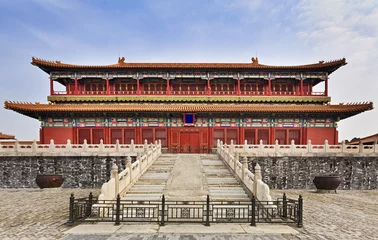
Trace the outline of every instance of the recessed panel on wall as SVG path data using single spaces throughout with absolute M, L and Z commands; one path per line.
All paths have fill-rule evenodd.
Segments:
M 239 122 L 237 118 L 214 118 L 213 121 L 213 126 L 220 127 L 237 127 L 239 126 Z
M 243 121 L 243 126 L 246 127 L 269 127 L 271 126 L 270 122 L 272 121 L 268 118 L 244 118 Z
M 172 117 L 171 120 L 171 124 L 169 124 L 173 127 L 183 127 L 184 125 L 183 119 L 180 117 Z
M 103 118 L 78 118 L 73 120 L 73 125 L 77 127 L 105 127 L 106 125 L 106 120 Z
M 274 126 L 274 127 L 281 128 L 292 128 L 303 127 L 303 120 L 301 119 L 295 119 L 277 118 L 279 119 L 275 119 Z
M 307 127 L 316 128 L 320 128 L 335 127 L 335 123 L 333 119 L 329 118 L 324 118 L 326 119 L 308 119 L 307 122 Z
M 140 121 L 139 126 L 144 127 L 164 127 L 168 125 L 168 120 L 165 118 L 154 118 L 148 117 L 150 118 L 141 118 Z
M 108 121 L 108 126 L 113 127 L 125 127 L 123 126 L 129 127 L 133 127 L 138 126 L 138 122 L 136 118 L 110 118 Z
M 42 127 L 72 127 L 72 119 L 66 118 L 45 118 L 45 119 L 41 121 Z

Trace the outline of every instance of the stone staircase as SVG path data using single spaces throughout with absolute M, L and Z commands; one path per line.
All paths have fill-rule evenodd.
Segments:
M 238 180 L 234 178 L 230 171 L 225 165 L 221 159 L 216 155 L 202 155 L 201 157 L 202 163 L 206 177 L 207 184 L 209 193 L 211 200 L 218 201 L 243 201 L 249 202 L 250 200 L 248 196 L 241 185 Z
M 172 170 L 178 156 L 170 155 L 161 155 L 156 161 L 139 179 L 131 188 L 121 200 L 138 200 L 151 201 L 160 200 L 169 178 L 171 174 Z
M 181 154 L 162 154 L 156 161 L 139 179 L 121 200 L 137 200 L 152 201 L 161 200 L 162 194 L 166 194 L 166 199 L 171 200 L 205 200 L 208 193 L 212 201 L 244 201 L 249 202 L 250 200 L 241 185 L 233 176 L 229 170 L 218 156 L 214 154 L 189 155 Z

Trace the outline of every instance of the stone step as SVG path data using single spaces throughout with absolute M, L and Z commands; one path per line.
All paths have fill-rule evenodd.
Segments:
M 122 199 L 123 200 L 143 200 L 147 201 L 152 200 L 160 200 L 162 196 L 162 194 L 131 194 L 127 193 Z

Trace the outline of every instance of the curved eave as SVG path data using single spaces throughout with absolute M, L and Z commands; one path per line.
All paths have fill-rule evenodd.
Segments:
M 142 69 L 190 69 L 194 70 L 203 69 L 215 69 L 250 70 L 283 70 L 306 71 L 312 70 L 319 71 L 327 71 L 329 74 L 336 70 L 340 67 L 346 65 L 347 63 L 345 58 L 326 62 L 322 61 L 313 64 L 290 66 L 274 66 L 255 63 L 127 63 L 120 63 L 108 65 L 81 65 L 61 63 L 60 61 L 49 61 L 33 57 L 31 64 L 40 68 L 44 71 L 48 73 L 52 71 L 68 71 L 91 70 L 106 70 L 110 71 L 115 70 Z
M 139 113 L 143 112 L 148 113 L 161 113 L 186 112 L 205 113 L 209 112 L 216 113 L 235 113 L 272 114 L 286 114 L 299 115 L 306 114 L 310 115 L 323 114 L 337 116 L 341 119 L 349 117 L 365 111 L 373 109 L 373 103 L 351 104 L 327 105 L 291 105 L 269 104 L 110 104 L 39 104 L 10 102 L 6 101 L 4 108 L 13 110 L 22 114 L 35 118 L 42 115 L 57 114 L 55 113 L 71 115 L 73 114 L 96 113 L 102 114 L 107 113 L 120 113 L 124 112 Z
M 110 102 L 114 103 L 121 102 L 186 102 L 209 103 L 218 102 L 228 103 L 226 102 L 233 103 L 326 103 L 331 101 L 330 97 L 322 96 L 313 96 L 315 97 L 301 96 L 153 96 L 148 96 L 49 96 L 47 101 L 56 102 L 62 102 L 67 103 L 71 102 L 76 103 L 89 102 L 87 103 L 106 102 Z

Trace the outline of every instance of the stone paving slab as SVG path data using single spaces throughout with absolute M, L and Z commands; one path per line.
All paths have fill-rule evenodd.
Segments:
M 260 233 L 256 235 L 252 234 L 221 234 L 141 234 L 137 233 L 131 234 L 123 233 L 96 235 L 65 235 L 64 232 L 72 228 L 65 225 L 68 218 L 68 203 L 70 193 L 73 192 L 78 197 L 88 196 L 91 190 L 96 197 L 99 193 L 100 189 L 66 189 L 50 190 L 28 189 L 0 189 L 0 239 L 59 239 L 63 237 L 68 240 L 79 239 L 131 239 L 135 240 L 170 239 L 293 239 L 322 240 L 326 239 L 355 240 L 377 240 L 378 226 L 378 190 L 341 190 L 336 194 L 320 194 L 307 190 L 271 190 L 273 197 L 281 197 L 284 191 L 291 198 L 297 198 L 299 194 L 303 194 L 304 204 L 304 228 L 294 228 L 299 234 L 284 233 L 277 235 Z

